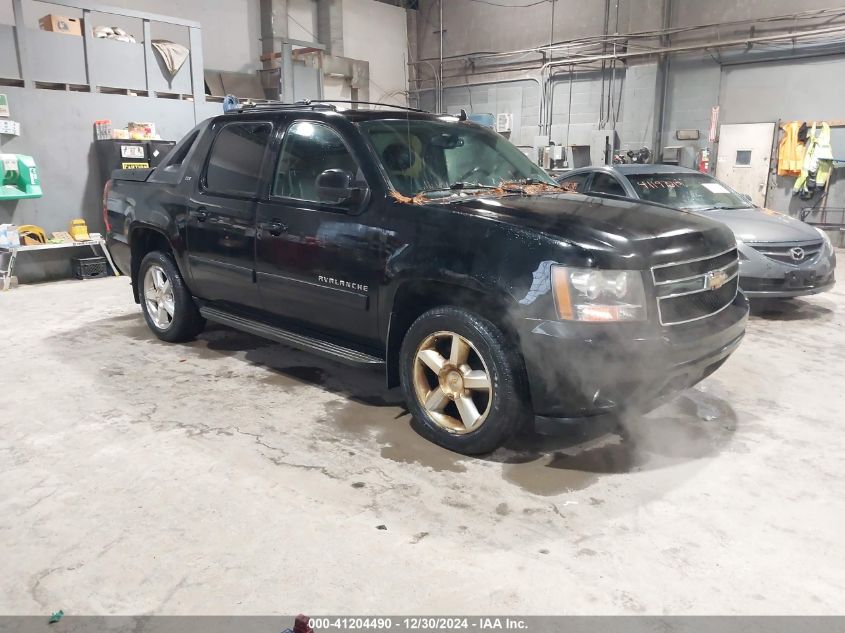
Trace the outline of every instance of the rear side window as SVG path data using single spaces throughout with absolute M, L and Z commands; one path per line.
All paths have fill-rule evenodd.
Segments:
M 199 134 L 199 130 L 195 130 L 176 145 L 161 163 L 164 169 L 175 167 L 181 167 L 186 158 L 193 146 Z
M 205 188 L 216 193 L 252 196 L 257 194 L 261 169 L 271 132 L 272 127 L 269 122 L 234 122 L 226 125 L 220 131 L 215 139 L 210 152 L 205 179 Z

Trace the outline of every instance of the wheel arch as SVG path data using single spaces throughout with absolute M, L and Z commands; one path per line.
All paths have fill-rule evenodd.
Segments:
M 130 254 L 131 252 L 130 275 L 135 303 L 140 303 L 138 276 L 141 262 L 148 253 L 155 251 L 160 251 L 175 255 L 170 239 L 162 229 L 154 226 L 143 224 L 136 224 L 130 229 L 129 236 Z M 178 258 L 174 257 L 174 261 L 184 280 L 185 276 L 179 264 Z
M 436 279 L 419 278 L 406 280 L 397 286 L 393 294 L 389 312 L 385 354 L 387 385 L 392 388 L 399 385 L 399 359 L 402 342 L 409 328 L 418 317 L 432 308 L 448 305 L 460 307 L 470 310 L 489 320 L 502 329 L 508 336 L 512 336 L 518 345 L 518 334 L 514 321 L 517 304 L 512 296 L 503 290 L 493 287 Z

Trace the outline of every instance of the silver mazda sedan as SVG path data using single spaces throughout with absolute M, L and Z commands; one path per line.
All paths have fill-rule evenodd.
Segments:
M 830 241 L 824 232 L 799 220 L 780 213 L 754 206 L 749 199 L 710 176 L 687 168 L 668 165 L 631 164 L 580 168 L 567 172 L 558 178 L 560 184 L 575 192 L 588 194 L 597 193 L 644 200 L 661 204 L 721 221 L 732 229 L 736 237 L 740 260 L 740 288 L 749 298 L 792 297 L 820 293 L 834 286 L 835 253 Z

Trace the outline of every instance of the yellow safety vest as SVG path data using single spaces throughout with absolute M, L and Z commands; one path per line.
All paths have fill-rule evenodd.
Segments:
M 802 170 L 805 152 L 805 146 L 798 141 L 798 131 L 801 125 L 800 121 L 794 121 L 780 125 L 785 134 L 780 141 L 778 152 L 777 174 L 780 176 L 798 176 Z

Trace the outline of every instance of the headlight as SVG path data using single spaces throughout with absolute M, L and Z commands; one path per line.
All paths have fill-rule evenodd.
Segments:
M 832 244 L 830 238 L 826 232 L 821 229 L 817 227 L 814 227 L 821 236 L 825 245 L 830 249 L 832 248 Z
M 573 268 L 561 266 L 553 266 L 551 272 L 555 302 L 559 318 L 567 320 L 602 322 L 619 321 L 641 321 L 646 319 L 646 302 L 642 275 L 640 271 L 602 270 L 586 268 Z

